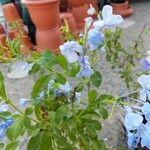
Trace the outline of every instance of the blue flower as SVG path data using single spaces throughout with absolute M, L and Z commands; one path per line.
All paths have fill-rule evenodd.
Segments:
M 59 97 L 61 94 L 65 94 L 65 96 L 68 96 L 72 88 L 72 86 L 68 83 L 70 82 L 66 82 L 66 84 L 64 85 L 60 84 L 58 88 L 58 90 L 57 88 L 54 92 L 55 97 Z
M 129 149 L 130 148 L 137 148 L 140 141 L 140 134 L 136 133 L 134 133 L 128 132 L 127 137 L 128 135 L 128 141 L 127 141 Z
M 98 49 L 98 48 L 100 45 L 102 41 L 103 37 L 103 35 L 99 30 L 95 29 L 91 29 L 90 31 L 89 29 L 88 36 L 88 42 L 91 50 L 95 50 Z
M 48 86 L 48 90 L 50 90 L 55 82 L 56 81 L 52 80 L 50 82 L 49 80 Z
M 146 104 L 145 102 L 141 109 L 144 114 L 147 121 L 150 121 L 150 105 L 147 101 Z
M 82 46 L 77 43 L 78 42 L 73 41 L 69 41 L 60 46 L 60 50 L 62 54 L 63 55 L 64 55 L 67 60 L 71 63 L 74 63 L 78 61 L 80 53 L 81 55 L 83 51 L 82 48 Z
M 90 3 L 90 7 L 87 12 L 89 14 L 87 15 L 92 15 L 96 14 L 96 10 Z
M 19 104 L 21 107 L 25 107 L 28 102 L 29 101 L 25 98 L 22 98 L 19 100 Z
M 39 95 L 39 97 L 41 100 L 44 99 L 45 96 L 44 91 L 41 91 Z
M 78 79 L 80 77 L 90 77 L 94 72 L 92 68 L 91 70 L 90 64 L 88 60 L 88 56 L 83 56 L 85 57 L 80 58 L 79 62 L 80 60 L 80 66 L 81 66 L 80 70 L 77 75 Z
M 150 148 L 150 122 L 148 122 L 145 124 L 143 124 L 143 119 L 142 115 L 135 113 L 130 113 L 132 112 L 128 113 L 127 113 L 125 117 L 125 121 L 124 124 L 127 130 L 128 136 L 128 144 L 129 148 L 137 148 L 139 143 L 140 142 L 141 142 L 141 146 L 144 147 L 146 146 L 149 150 Z
M 150 100 L 150 75 L 141 75 L 138 79 L 138 81 L 142 87 L 142 89 L 140 91 L 140 99 L 143 101 Z
M 59 91 L 55 90 L 54 92 L 54 96 L 57 97 L 59 97 L 61 93 Z
M 60 85 L 59 88 L 60 93 L 63 93 L 67 96 L 70 92 L 72 88 L 70 84 L 69 85 L 69 81 L 68 83 L 67 81 L 65 85 Z
M 14 120 L 10 118 L 8 119 L 4 122 L 1 122 L 0 125 L 0 140 L 2 140 L 2 137 L 3 139 L 6 133 L 7 128 L 11 126 L 14 122 Z
M 113 27 L 121 23 L 122 21 L 123 23 L 123 19 L 122 16 L 118 15 L 114 15 L 113 13 L 113 9 L 112 6 L 108 5 L 105 5 L 102 10 L 102 14 L 103 20 L 99 19 L 100 20 L 96 21 L 95 20 L 94 27 L 100 29 L 105 26 L 108 27 Z
M 141 60 L 141 65 L 144 70 L 150 70 L 150 57 L 148 57 L 146 58 Z
M 150 148 L 150 122 L 147 123 L 141 127 L 144 127 L 140 130 L 142 131 L 141 134 L 141 145 L 144 149 L 145 145 L 149 150 Z
M 130 112 L 126 114 L 124 124 L 127 130 L 128 131 L 137 129 L 142 123 L 143 119 L 142 115 L 135 113 Z

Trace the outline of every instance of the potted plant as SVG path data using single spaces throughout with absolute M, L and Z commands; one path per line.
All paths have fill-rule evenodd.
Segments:
M 130 8 L 129 1 L 127 0 L 111 0 L 111 3 L 110 3 L 113 8 L 113 12 L 116 14 L 122 15 L 122 16 L 126 17 L 132 14 L 133 12 L 133 10 L 131 6 Z

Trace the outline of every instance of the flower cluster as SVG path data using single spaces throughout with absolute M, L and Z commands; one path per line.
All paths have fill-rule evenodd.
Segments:
M 137 148 L 141 143 L 142 148 L 147 147 L 149 150 L 150 148 L 150 110 L 150 75 L 141 75 L 138 79 L 138 81 L 142 88 L 140 91 L 140 100 L 137 100 L 137 102 L 139 102 L 136 106 L 134 105 L 130 106 L 132 107 L 127 107 L 127 113 L 125 117 L 125 121 L 124 124 L 128 134 L 128 144 L 129 148 Z

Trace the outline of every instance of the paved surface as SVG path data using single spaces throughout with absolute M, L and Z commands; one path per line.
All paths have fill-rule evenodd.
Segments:
M 150 0 L 131 0 L 131 4 L 135 10 L 133 15 L 125 20 L 124 24 L 121 26 L 125 29 L 123 39 L 123 43 L 124 43 L 126 47 L 131 41 L 135 40 L 139 33 L 142 29 L 145 24 L 147 24 L 146 29 L 150 29 Z M 8 71 L 8 66 L 6 65 L 0 64 L 0 70 L 4 73 L 5 77 L 5 79 L 6 89 L 9 96 L 17 106 L 20 98 L 25 97 L 27 98 L 30 97 L 30 89 L 32 88 L 35 78 L 31 76 L 26 78 L 17 80 L 9 79 L 6 76 L 6 75 Z M 113 146 L 112 150 L 115 150 L 117 146 L 119 147 L 124 145 L 126 146 L 126 142 L 124 135 L 124 131 L 122 125 L 119 120 L 120 120 L 120 113 L 115 113 L 111 121 L 109 122 L 105 122 L 104 124 L 105 126 L 103 130 L 102 136 L 106 138 L 106 140 L 109 144 Z M 101 59 L 98 65 L 99 69 L 103 72 L 101 73 L 106 76 L 105 77 L 103 76 L 103 84 L 100 90 L 101 93 L 103 91 L 108 93 L 117 94 L 122 86 L 124 86 L 122 81 L 119 77 L 116 72 L 111 70 L 110 66 L 105 60 L 103 56 L 101 56 Z M 143 52 L 146 56 L 146 51 L 150 50 L 150 35 L 146 34 L 144 36 L 144 47 L 141 51 L 142 54 Z M 125 149 L 127 149 L 125 146 L 124 150 Z

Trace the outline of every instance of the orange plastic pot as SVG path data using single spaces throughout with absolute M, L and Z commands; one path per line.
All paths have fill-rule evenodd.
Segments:
M 62 44 L 61 31 L 60 33 L 59 27 L 54 28 L 49 30 L 38 30 L 36 33 L 37 49 L 40 53 L 41 52 L 45 49 L 51 49 L 49 50 L 55 53 L 58 53 L 60 44 Z
M 32 20 L 38 30 L 48 30 L 52 28 L 54 28 L 58 25 L 59 21 L 59 0 L 24 0 L 23 2 L 27 7 L 30 14 Z
M 13 3 L 10 3 L 2 6 L 4 15 L 7 22 L 18 21 L 16 20 L 21 20 L 21 19 L 18 12 L 17 13 L 17 9 Z
M 72 13 L 66 12 L 62 13 L 60 15 L 61 22 L 61 25 L 63 25 L 65 20 L 67 21 L 69 28 L 71 32 L 76 33 L 78 32 L 76 22 L 74 17 Z

